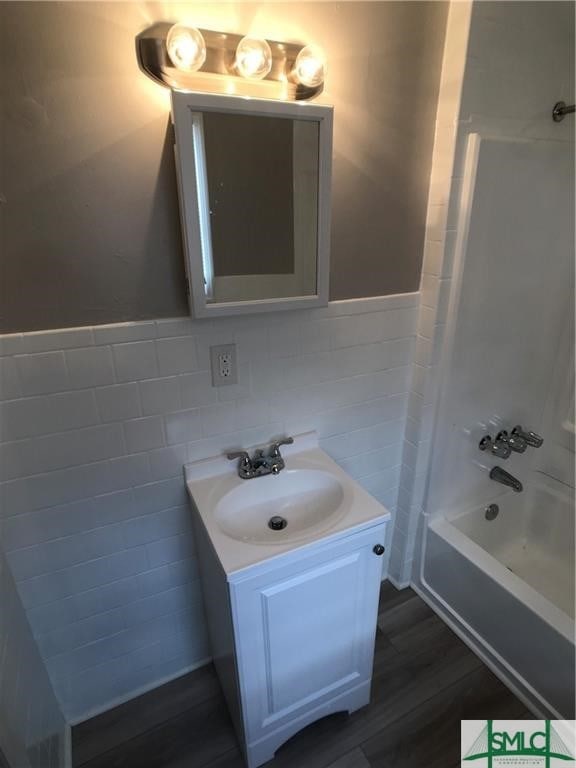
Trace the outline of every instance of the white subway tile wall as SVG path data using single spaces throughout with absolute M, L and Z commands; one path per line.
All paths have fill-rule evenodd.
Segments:
M 419 294 L 335 302 L 327 308 L 275 316 L 193 321 L 186 318 L 0 337 L 1 542 L 17 582 L 18 590 L 62 708 L 73 722 L 203 662 L 209 655 L 188 502 L 183 477 L 182 464 L 234 448 L 266 443 L 273 437 L 316 429 L 323 448 L 369 491 L 394 511 L 396 506 Z M 209 348 L 213 343 L 237 343 L 239 382 L 233 386 L 213 389 L 209 370 Z
M 455 240 L 456 213 L 459 201 L 454 201 L 454 194 L 458 194 L 459 184 L 452 185 L 453 173 L 460 173 L 454 166 L 454 158 L 457 151 L 457 124 L 465 65 L 472 3 L 467 2 L 451 3 L 449 10 L 439 95 L 429 195 L 421 286 L 421 303 L 418 316 L 416 345 L 405 431 L 400 484 L 388 571 L 389 578 L 400 588 L 411 583 L 418 529 L 424 502 L 434 409 L 433 398 L 438 378 L 438 366 L 448 308 Z
M 33 768 L 65 768 L 68 742 L 66 723 L 55 696 L 43 662 L 35 643 L 8 564 L 0 550 L 0 604 L 2 608 L 0 624 L 0 733 L 6 757 L 13 766 L 29 766 Z M 55 614 L 62 624 L 68 623 L 66 613 Z

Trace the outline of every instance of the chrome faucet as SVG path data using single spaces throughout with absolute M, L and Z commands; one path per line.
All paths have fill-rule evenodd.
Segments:
M 499 431 L 494 440 L 488 433 L 481 439 L 478 446 L 481 451 L 488 451 L 494 456 L 505 460 L 510 456 L 512 452 L 520 453 L 524 453 L 529 445 L 535 447 L 540 447 L 543 442 L 542 438 L 532 432 L 524 432 L 520 426 L 516 426 L 510 434 L 505 430 Z
M 490 479 L 500 483 L 511 488 L 516 492 L 522 492 L 523 486 L 521 482 L 499 466 L 494 466 L 491 470 L 489 474 Z
M 247 451 L 240 451 L 228 453 L 226 457 L 230 460 L 239 459 L 238 464 L 238 476 L 242 479 L 250 479 L 271 474 L 277 475 L 285 466 L 284 460 L 280 453 L 280 446 L 292 444 L 294 442 L 292 437 L 287 437 L 272 443 L 268 448 L 266 454 L 263 449 L 257 449 L 251 459 Z

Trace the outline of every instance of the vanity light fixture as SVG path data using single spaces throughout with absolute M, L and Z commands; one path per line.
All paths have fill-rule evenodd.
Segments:
M 236 50 L 235 64 L 238 71 L 243 77 L 249 78 L 262 79 L 268 75 L 272 66 L 272 54 L 270 46 L 266 40 L 248 37 L 244 37 L 239 43 Z
M 136 46 L 138 62 L 143 72 L 158 83 L 174 90 L 285 100 L 305 100 L 313 98 L 322 92 L 326 65 L 322 50 L 315 46 L 266 40 L 248 36 L 190 27 L 184 24 L 159 22 L 136 36 Z
M 310 45 L 303 48 L 299 53 L 296 59 L 294 70 L 294 76 L 300 84 L 309 87 L 317 87 L 322 84 L 325 78 L 325 72 L 326 66 L 324 53 L 319 47 Z
M 201 33 L 198 29 L 187 27 L 180 24 L 176 24 L 169 30 L 166 41 L 166 46 L 169 58 L 176 68 L 188 71 L 196 71 L 203 65 L 206 59 L 206 45 L 203 37 Z

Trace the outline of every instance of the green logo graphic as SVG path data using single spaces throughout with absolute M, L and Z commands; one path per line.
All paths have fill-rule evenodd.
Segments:
M 531 762 L 530 765 L 541 765 L 546 768 L 550 768 L 553 760 L 575 762 L 574 756 L 551 724 L 550 720 L 544 720 L 544 730 L 532 731 L 527 727 L 515 731 L 495 730 L 493 720 L 487 720 L 485 726 L 462 760 L 471 761 L 482 759 L 486 759 L 488 768 L 493 768 L 494 759 L 515 757 L 522 758 L 538 758 L 538 762 Z M 506 765 L 511 765 L 513 761 L 507 761 Z

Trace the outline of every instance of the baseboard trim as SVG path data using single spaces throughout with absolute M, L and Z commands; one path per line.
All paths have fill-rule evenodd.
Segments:
M 191 665 L 184 667 L 177 672 L 156 680 L 148 685 L 142 686 L 125 695 L 112 700 L 101 707 L 97 707 L 77 718 L 72 718 L 69 722 L 70 726 L 75 726 L 125 703 L 135 698 L 159 687 L 195 670 L 207 665 L 212 662 L 212 657 L 207 657 Z
M 65 726 L 64 739 L 64 768 L 72 768 L 73 763 L 72 762 L 72 730 L 71 725 L 67 723 Z
M 396 589 L 401 590 L 405 589 L 411 586 L 413 586 L 409 580 L 405 580 L 401 581 L 398 580 L 388 572 L 387 580 L 391 582 Z

